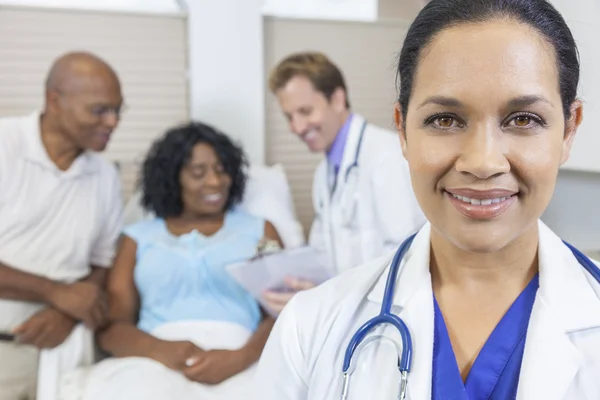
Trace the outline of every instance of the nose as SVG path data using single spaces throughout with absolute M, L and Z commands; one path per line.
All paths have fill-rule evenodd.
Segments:
M 459 172 L 469 174 L 483 180 L 499 175 L 510 172 L 510 164 L 506 156 L 507 148 L 502 131 L 493 126 L 485 126 L 466 133 L 465 140 L 462 144 L 462 151 L 454 166 Z
M 120 117 L 119 112 L 114 110 L 111 110 L 107 112 L 102 115 L 104 124 L 112 129 L 116 128 L 119 122 Z
M 216 187 L 220 186 L 221 181 L 220 174 L 216 171 L 213 169 L 209 169 L 205 177 L 205 185 L 211 187 Z
M 305 118 L 300 117 L 296 116 L 293 116 L 290 121 L 290 127 L 292 131 L 293 132 L 298 135 L 305 133 L 308 128 L 308 123 Z

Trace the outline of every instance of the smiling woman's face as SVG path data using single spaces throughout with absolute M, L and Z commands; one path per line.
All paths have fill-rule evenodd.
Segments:
M 400 111 L 396 109 L 396 120 L 401 133 L 404 154 L 409 162 L 414 190 L 421 206 L 436 232 L 464 250 L 479 252 L 498 251 L 529 230 L 536 229 L 536 222 L 546 208 L 553 194 L 559 166 L 567 160 L 575 131 L 581 120 L 581 105 L 576 101 L 571 108 L 573 117 L 565 121 L 559 88 L 559 78 L 554 48 L 538 33 L 526 25 L 508 19 L 477 24 L 465 24 L 442 31 L 422 53 L 416 73 L 403 131 Z

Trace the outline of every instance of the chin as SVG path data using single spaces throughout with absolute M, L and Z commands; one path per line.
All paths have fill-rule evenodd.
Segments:
M 467 226 L 454 228 L 442 234 L 447 240 L 460 249 L 467 252 L 479 254 L 488 254 L 498 252 L 503 249 L 516 239 L 515 230 L 510 230 L 493 223 L 488 223 L 487 226 Z

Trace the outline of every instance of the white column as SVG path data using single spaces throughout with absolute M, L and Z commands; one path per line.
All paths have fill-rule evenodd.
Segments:
M 189 17 L 190 93 L 192 118 L 214 125 L 241 143 L 252 163 L 264 163 L 265 159 L 264 105 L 265 97 L 265 76 L 263 56 L 263 26 L 261 12 L 262 0 L 185 0 L 188 6 Z

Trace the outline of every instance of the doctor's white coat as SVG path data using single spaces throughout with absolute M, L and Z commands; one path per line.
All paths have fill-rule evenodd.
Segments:
M 402 154 L 400 142 L 396 133 L 367 124 L 363 132 L 364 117 L 357 114 L 353 115 L 336 184 L 333 180 L 333 174 L 326 160 L 322 161 L 315 172 L 313 184 L 313 204 L 316 214 L 309 236 L 309 242 L 311 246 L 327 256 L 327 263 L 332 267 L 335 274 L 377 258 L 395 248 L 407 237 L 418 230 L 426 221 L 415 197 L 411 183 L 408 165 Z
M 393 253 L 361 267 L 355 268 L 314 289 L 295 296 L 280 316 L 264 351 L 255 380 L 254 400 L 339 400 L 341 392 L 341 372 L 345 349 L 351 337 L 362 324 L 379 313 L 389 266 Z M 539 286 L 529 323 L 518 389 L 517 400 L 600 400 L 600 285 L 587 273 L 557 236 L 540 222 L 539 267 Z M 430 227 L 429 223 L 419 232 L 403 262 L 392 309 L 409 327 L 413 342 L 413 362 L 408 384 L 408 400 L 431 400 L 431 392 L 434 322 L 433 297 L 429 267 L 429 243 Z M 397 357 L 393 348 L 379 341 L 359 357 L 357 372 L 351 385 L 349 399 L 397 399 L 398 387 Z M 378 331 L 400 343 L 394 329 L 387 327 Z

